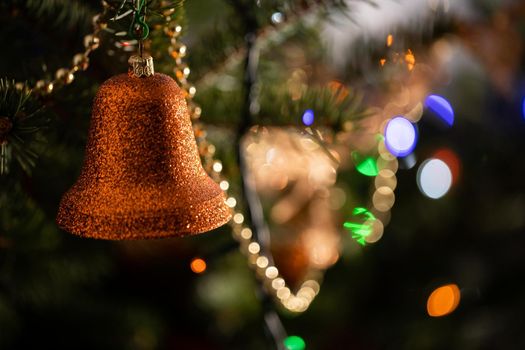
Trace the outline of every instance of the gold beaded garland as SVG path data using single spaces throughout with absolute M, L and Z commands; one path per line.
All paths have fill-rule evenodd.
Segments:
M 89 65 L 89 55 L 100 46 L 100 42 L 99 33 L 107 27 L 107 23 L 103 21 L 110 6 L 106 1 L 102 1 L 103 12 L 95 15 L 92 19 L 93 26 L 94 28 L 93 33 L 89 34 L 84 37 L 84 42 L 85 52 L 74 55 L 72 61 L 72 66 L 68 68 L 60 68 L 55 72 L 55 76 L 53 80 L 38 80 L 33 89 L 37 93 L 43 95 L 51 94 L 58 86 L 71 84 L 74 80 L 75 76 L 73 75 L 80 70 L 85 71 Z M 17 82 L 15 86 L 21 90 L 25 85 L 21 82 Z
M 93 34 L 89 34 L 84 37 L 84 47 L 88 50 L 94 50 L 98 48 L 100 43 L 100 41 L 98 37 Z
M 84 71 L 88 68 L 89 64 L 89 57 L 84 53 L 78 53 L 80 54 L 76 54 L 73 58 L 73 66 L 79 68 L 77 69 L 82 70 Z

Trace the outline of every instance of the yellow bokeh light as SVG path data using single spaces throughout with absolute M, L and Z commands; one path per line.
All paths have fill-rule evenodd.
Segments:
M 236 213 L 233 218 L 234 222 L 238 224 L 239 224 L 243 223 L 244 219 L 244 216 L 240 213 Z
M 435 317 L 439 317 L 444 316 L 451 313 L 456 309 L 459 304 L 460 300 L 460 290 L 456 284 L 449 284 L 440 287 L 434 290 L 429 297 L 427 303 L 427 311 L 430 316 Z
M 320 286 L 318 282 L 314 280 L 307 280 L 302 284 L 301 288 L 309 287 L 310 288 L 316 293 L 314 294 L 318 294 L 320 290 Z
M 252 235 L 252 233 L 251 229 L 247 228 L 243 228 L 240 234 L 243 239 L 247 240 L 251 239 Z
M 382 222 L 378 219 L 374 220 L 372 220 L 365 222 L 365 225 L 369 225 L 370 228 L 371 226 L 371 233 L 367 236 L 365 237 L 365 241 L 368 243 L 374 243 L 380 240 L 383 235 L 384 231 L 384 226 Z
M 231 208 L 235 207 L 237 203 L 236 199 L 232 197 L 229 197 L 226 201 L 226 205 L 230 207 Z
M 287 287 L 283 287 L 279 289 L 278 289 L 276 294 L 279 299 L 285 299 L 289 297 L 290 297 L 291 293 L 290 289 Z
M 376 189 L 380 188 L 381 187 L 387 187 L 393 190 L 395 190 L 395 189 L 397 185 L 397 179 L 394 172 L 392 170 L 388 169 L 383 169 L 381 170 L 380 170 L 378 175 L 375 179 L 375 185 Z
M 276 278 L 279 274 L 279 273 L 278 269 L 274 266 L 270 266 L 266 269 L 265 273 L 266 277 L 270 279 L 272 279 Z
M 412 110 L 408 112 L 404 115 L 406 119 L 410 120 L 413 123 L 417 123 L 422 118 L 424 110 L 423 107 L 422 102 L 421 104 L 420 102 L 416 104 Z
M 285 286 L 285 282 L 283 278 L 279 277 L 275 279 L 274 279 L 271 284 L 272 284 L 272 288 L 275 288 L 273 289 L 278 290 L 284 287 Z
M 391 155 L 390 153 L 382 153 L 381 152 L 380 157 L 377 158 L 377 164 L 378 170 L 389 169 L 396 173 L 399 167 L 399 163 L 398 160 L 394 157 L 390 160 L 385 159 L 386 155 L 390 154 L 389 159 Z
M 394 204 L 395 200 L 395 196 L 393 190 L 388 187 L 384 186 L 380 187 L 374 192 L 372 201 L 374 208 L 381 212 L 389 211 Z
M 217 161 L 213 164 L 213 167 L 212 165 L 214 171 L 217 172 L 221 172 L 223 168 L 222 163 L 221 163 Z
M 268 266 L 269 262 L 268 258 L 264 256 L 261 256 L 257 258 L 256 263 L 257 266 L 262 269 L 266 268 Z
M 248 249 L 249 253 L 254 254 L 255 254 L 259 253 L 260 249 L 260 245 L 258 243 L 254 242 L 253 242 L 248 245 Z

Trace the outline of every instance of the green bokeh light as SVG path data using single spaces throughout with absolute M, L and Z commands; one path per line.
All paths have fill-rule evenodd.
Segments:
M 287 350 L 304 350 L 306 346 L 305 342 L 301 337 L 297 336 L 288 336 L 284 341 L 284 345 Z
M 352 213 L 355 216 L 364 216 L 364 223 L 356 223 L 348 221 L 343 224 L 344 228 L 348 229 L 352 234 L 352 238 L 356 240 L 360 244 L 365 247 L 366 243 L 366 237 L 372 233 L 372 224 L 376 219 L 374 215 L 367 209 L 362 207 L 355 207 Z
M 352 155 L 354 161 L 356 165 L 355 166 L 358 172 L 366 176 L 373 177 L 378 175 L 378 169 L 376 159 L 372 157 L 362 157 L 358 152 L 353 152 Z

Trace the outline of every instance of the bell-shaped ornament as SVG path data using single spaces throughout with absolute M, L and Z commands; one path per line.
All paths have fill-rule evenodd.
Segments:
M 65 230 L 84 237 L 118 240 L 127 239 L 143 239 L 189 235 L 209 231 L 226 223 L 232 217 L 220 187 L 208 176 L 202 167 L 185 99 L 181 90 L 171 77 L 153 72 L 152 62 L 135 57 L 129 61 L 135 65 L 131 73 L 114 76 L 101 85 L 95 97 L 83 168 L 77 181 L 61 200 L 57 220 L 58 225 Z

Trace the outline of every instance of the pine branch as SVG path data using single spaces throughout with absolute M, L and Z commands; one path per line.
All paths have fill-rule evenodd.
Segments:
M 196 84 L 221 73 L 242 60 L 245 50 L 243 38 L 239 34 L 243 29 L 237 13 L 230 9 L 226 17 L 217 22 L 207 33 L 203 34 L 198 45 L 191 48 L 192 53 L 189 57 L 189 65 L 194 68 L 193 74 Z M 347 2 L 343 0 L 317 0 L 313 1 L 303 0 L 289 0 L 279 1 L 275 0 L 261 2 L 261 6 L 257 7 L 256 18 L 258 24 L 257 39 L 258 45 L 269 46 L 264 43 L 282 32 L 288 32 L 306 17 L 313 15 L 326 19 L 335 13 L 347 13 L 349 8 Z M 238 3 L 242 6 L 254 6 L 254 2 L 239 0 L 230 0 L 229 2 L 234 4 Z M 354 0 L 358 2 L 374 2 L 369 0 Z
M 32 169 L 35 165 L 43 140 L 41 130 L 47 125 L 48 121 L 44 116 L 42 112 L 42 108 L 37 101 L 32 98 L 31 92 L 25 85 L 21 86 L 15 86 L 15 83 L 4 79 L 0 79 L 0 143 L 1 147 L 0 164 L 0 175 L 8 174 L 13 158 L 26 174 L 30 174 Z
M 337 131 L 342 129 L 345 122 L 357 120 L 365 118 L 368 114 L 367 110 L 363 103 L 363 95 L 353 90 L 349 90 L 343 86 L 337 87 L 314 86 L 305 88 L 299 99 L 294 99 L 293 95 L 286 86 L 275 88 L 262 86 L 260 102 L 261 108 L 259 122 L 263 124 L 271 123 L 269 124 L 302 125 L 301 118 L 306 110 L 311 110 L 315 115 L 314 124 L 318 127 L 328 127 Z

